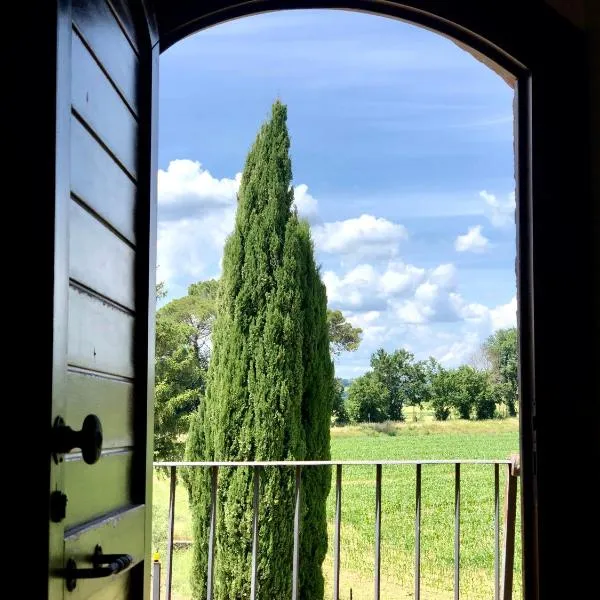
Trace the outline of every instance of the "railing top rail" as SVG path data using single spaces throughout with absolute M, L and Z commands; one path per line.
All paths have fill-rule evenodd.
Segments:
M 285 467 L 308 466 L 331 466 L 344 465 L 353 466 L 400 465 L 437 465 L 448 464 L 477 465 L 510 464 L 513 462 L 509 459 L 445 459 L 441 460 L 423 459 L 417 460 L 351 460 L 329 461 L 239 461 L 223 462 L 219 461 L 213 462 L 179 461 L 153 462 L 154 467 Z

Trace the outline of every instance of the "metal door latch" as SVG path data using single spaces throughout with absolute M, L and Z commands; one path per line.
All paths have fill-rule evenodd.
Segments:
M 76 587 L 76 583 L 78 579 L 93 579 L 107 577 L 117 574 L 125 570 L 133 564 L 133 557 L 128 554 L 103 554 L 101 545 L 96 545 L 92 559 L 93 568 L 78 569 L 76 562 L 73 558 L 68 560 L 64 574 L 67 591 L 73 591 Z

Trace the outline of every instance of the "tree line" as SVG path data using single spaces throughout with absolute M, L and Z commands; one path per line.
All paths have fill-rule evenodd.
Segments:
M 446 420 L 453 414 L 462 419 L 489 419 L 498 415 L 502 409 L 509 416 L 516 416 L 518 400 L 518 364 L 517 331 L 514 327 L 496 331 L 485 340 L 473 361 L 475 365 L 462 365 L 456 368 L 445 368 L 434 358 L 418 361 L 411 352 L 401 348 L 390 353 L 381 347 L 371 357 L 370 370 L 354 380 L 346 387 L 337 379 L 333 407 L 334 423 L 361 422 L 404 421 L 404 407 L 430 405 L 436 420 Z

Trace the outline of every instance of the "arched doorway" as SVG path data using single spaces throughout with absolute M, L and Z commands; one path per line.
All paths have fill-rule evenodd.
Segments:
M 147 480 L 145 451 L 152 431 L 148 427 L 146 404 L 151 398 L 152 373 L 149 364 L 152 337 L 151 300 L 155 223 L 153 191 L 156 84 L 156 69 L 160 51 L 190 33 L 225 20 L 263 11 L 285 8 L 348 8 L 407 20 L 456 39 L 515 77 L 517 94 L 517 155 L 519 247 L 519 317 L 521 329 L 521 447 L 522 451 L 525 595 L 529 598 L 556 591 L 557 573 L 566 571 L 571 594 L 585 590 L 586 580 L 572 575 L 592 566 L 591 558 L 558 551 L 567 543 L 569 550 L 594 529 L 586 516 L 592 513 L 592 497 L 572 494 L 569 486 L 555 482 L 568 469 L 570 481 L 585 481 L 594 464 L 594 406 L 589 413 L 576 403 L 570 415 L 585 424 L 565 431 L 559 409 L 565 398 L 586 397 L 595 386 L 591 333 L 584 339 L 583 350 L 575 352 L 594 312 L 589 272 L 592 265 L 588 179 L 586 114 L 578 101 L 587 96 L 582 33 L 546 5 L 468 6 L 462 2 L 411 1 L 283 2 L 158 2 L 152 3 L 124 2 L 66 2 L 40 11 L 30 29 L 46 80 L 31 88 L 47 108 L 27 117 L 48 157 L 54 156 L 33 184 L 33 191 L 56 200 L 41 207 L 33 231 L 49 250 L 41 262 L 31 263 L 44 274 L 39 286 L 40 295 L 52 309 L 47 321 L 54 324 L 37 337 L 49 367 L 41 381 L 51 401 L 33 426 L 35 436 L 59 453 L 47 424 L 66 411 L 71 414 L 73 429 L 80 429 L 81 398 L 93 399 L 97 375 L 105 386 L 134 390 L 128 427 L 112 440 L 114 451 L 87 480 L 77 471 L 78 459 L 40 463 L 38 477 L 32 477 L 31 497 L 46 498 L 49 491 L 65 490 L 70 501 L 70 522 L 48 526 L 45 509 L 37 512 L 32 524 L 42 532 L 36 564 L 46 564 L 49 550 L 52 564 L 64 565 L 65 547 L 84 555 L 91 540 L 68 528 L 128 506 L 127 522 L 142 535 Z M 110 181 L 102 173 L 106 155 L 90 150 L 88 167 L 78 171 L 75 162 L 84 156 L 72 135 L 79 125 L 88 133 L 117 164 L 118 192 L 134 183 L 135 208 L 123 223 L 115 225 L 121 205 L 107 201 L 117 196 L 97 185 Z M 90 504 L 87 494 L 104 471 L 105 481 L 121 481 L 108 495 L 109 504 Z M 82 233 L 73 247 L 73 233 L 87 231 L 85 223 L 89 215 L 103 222 L 126 249 L 109 237 Z M 60 568 L 51 576 L 49 597 L 62 599 L 64 578 Z M 83 187 L 92 182 L 100 204 L 82 207 Z M 558 376 L 555 347 L 564 348 L 561 370 L 582 373 L 576 380 Z M 141 590 L 148 561 L 141 556 L 131 584 Z M 107 274 L 105 258 L 110 256 L 130 269 Z M 568 311 L 571 327 L 555 327 L 556 315 Z M 48 579 L 39 575 L 39 597 L 48 596 Z M 571 198 L 579 210 L 561 211 L 565 198 Z M 574 461 L 556 443 L 580 451 Z M 569 245 L 556 244 L 555 231 L 562 231 Z M 77 173 L 85 173 L 79 190 L 73 186 Z M 563 264 L 560 286 L 556 282 L 555 266 Z M 121 31 L 112 39 L 108 22 Z M 65 397 L 78 398 L 70 407 Z

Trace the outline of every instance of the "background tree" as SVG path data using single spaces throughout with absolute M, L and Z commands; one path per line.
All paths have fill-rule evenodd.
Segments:
M 407 366 L 407 375 L 406 382 L 404 386 L 405 394 L 405 398 L 404 403 L 410 406 L 422 408 L 423 404 L 429 402 L 431 399 L 430 375 L 428 365 L 428 361 L 411 362 Z
M 518 336 L 516 327 L 498 330 L 488 338 L 482 346 L 490 364 L 493 383 L 498 386 L 498 393 L 501 400 L 506 406 L 509 416 L 517 415 L 518 393 Z
M 336 378 L 334 384 L 334 388 L 332 410 L 332 416 L 333 424 L 338 425 L 343 425 L 349 422 L 349 417 L 345 401 L 345 388 L 343 380 L 340 378 Z
M 400 421 L 404 420 L 403 408 L 404 404 L 418 403 L 420 395 L 418 390 L 421 376 L 420 368 L 415 369 L 413 354 L 404 349 L 398 349 L 391 353 L 386 352 L 382 347 L 372 355 L 370 363 L 375 376 L 387 390 L 388 407 L 386 411 L 388 420 Z
M 159 300 L 164 299 L 167 295 L 168 292 L 166 287 L 166 283 L 164 281 L 156 284 L 156 296 L 157 300 Z
M 185 447 L 184 437 L 189 428 L 191 415 L 197 410 L 205 388 L 210 348 L 210 335 L 215 309 L 214 302 L 209 302 L 202 298 L 188 295 L 170 302 L 157 311 L 156 318 L 154 428 L 154 460 L 182 460 Z M 166 296 L 166 288 L 160 284 L 157 288 L 157 295 Z
M 491 380 L 490 373 L 485 371 L 478 371 L 478 376 L 481 382 L 481 391 L 477 397 L 475 403 L 475 418 L 479 420 L 495 418 L 496 410 L 496 405 L 498 398 L 496 387 Z
M 443 368 L 441 364 L 434 358 L 430 357 L 426 364 L 427 373 L 429 384 L 430 401 L 434 412 L 434 419 L 444 421 L 448 419 L 451 413 L 451 409 L 454 403 L 457 392 L 457 383 L 453 372 Z
M 203 368 L 207 370 L 211 349 L 211 335 L 216 313 L 216 295 L 219 283 L 215 280 L 207 280 L 190 285 L 188 289 L 188 295 L 171 301 L 160 309 L 157 314 L 157 319 L 169 319 L 191 326 L 192 340 L 197 350 L 198 356 Z
M 456 383 L 457 388 L 454 397 L 453 405 L 462 419 L 470 419 L 475 408 L 477 418 L 489 418 L 493 417 L 495 405 L 493 397 L 490 393 L 488 381 L 488 374 L 482 371 L 478 371 L 469 365 L 462 365 L 455 371 Z
M 193 420 L 185 456 L 193 460 L 293 460 L 329 458 L 329 433 L 333 387 L 333 367 L 330 359 L 325 290 L 314 262 L 308 225 L 300 221 L 292 208 L 293 194 L 286 107 L 277 101 L 273 106 L 271 119 L 262 127 L 248 155 L 241 181 L 234 231 L 226 241 L 223 260 L 223 275 L 219 283 L 217 313 L 212 332 L 212 351 L 205 399 Z M 252 535 L 252 474 L 246 469 L 233 469 L 220 472 L 214 596 L 216 600 L 240 600 L 249 596 Z M 291 577 L 294 473 L 292 469 L 270 469 L 262 471 L 259 538 L 258 598 L 288 598 L 291 594 Z M 317 600 L 323 596 L 321 565 L 326 549 L 325 501 L 330 479 L 329 469 L 315 469 L 303 474 L 303 499 L 300 598 Z M 210 487 L 207 473 L 197 469 L 187 477 L 194 524 L 194 557 L 193 578 L 195 598 L 206 598 L 206 557 Z
M 353 380 L 348 389 L 348 396 L 346 405 L 349 417 L 354 422 L 382 422 L 388 419 L 389 397 L 389 391 L 381 380 L 371 371 Z
M 204 391 L 206 371 L 199 359 L 194 341 L 195 331 L 192 326 L 168 318 L 158 317 L 156 323 L 155 399 L 154 408 L 154 459 L 163 461 L 182 460 L 185 444 L 184 437 L 188 430 L 191 416 L 197 409 Z
M 338 355 L 344 351 L 348 352 L 356 351 L 360 345 L 362 333 L 362 328 L 354 327 L 348 322 L 347 322 L 341 311 L 328 309 L 327 312 L 327 319 L 329 332 L 330 348 L 332 355 Z

